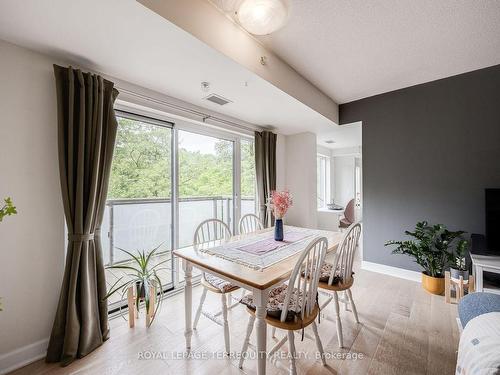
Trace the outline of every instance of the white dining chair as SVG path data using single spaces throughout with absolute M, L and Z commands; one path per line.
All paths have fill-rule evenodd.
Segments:
M 219 325 L 223 326 L 224 330 L 225 347 L 226 353 L 230 354 L 230 343 L 229 326 L 227 317 L 228 309 L 228 299 L 231 301 L 230 293 L 240 288 L 229 282 L 208 273 L 202 272 L 201 283 L 203 290 L 193 324 L 193 329 L 196 329 L 199 319 L 202 314 L 209 319 Z M 228 240 L 231 236 L 231 232 L 226 223 L 218 219 L 208 219 L 199 224 L 194 235 L 194 245 L 206 244 L 213 241 Z M 222 310 L 214 314 L 203 310 L 203 306 L 208 290 L 221 295 Z M 233 305 L 229 303 L 230 307 L 238 305 L 238 302 Z M 222 321 L 218 318 L 222 314 Z
M 344 291 L 344 298 L 342 302 L 350 306 L 356 322 L 359 323 L 357 311 L 350 288 L 352 287 L 354 282 L 353 271 L 353 263 L 361 232 L 361 223 L 354 223 L 349 227 L 336 252 L 333 263 L 324 262 L 320 273 L 319 290 L 329 298 L 319 307 L 323 312 L 325 308 L 332 300 L 334 301 L 335 317 L 339 347 L 343 348 L 343 340 L 342 325 L 340 316 L 339 299 L 338 292 Z
M 264 229 L 264 227 L 258 216 L 254 214 L 247 214 L 243 216 L 242 216 L 239 222 L 239 234 L 247 234 L 255 232 Z
M 317 298 L 317 291 L 321 267 L 324 261 L 327 249 L 327 239 L 322 237 L 312 241 L 301 254 L 293 270 L 288 282 L 272 289 L 269 293 L 269 300 L 267 307 L 266 323 L 276 328 L 287 331 L 287 335 L 274 346 L 267 355 L 271 359 L 276 352 L 287 340 L 289 344 L 290 359 L 289 368 L 289 373 L 295 375 L 297 371 L 295 362 L 296 352 L 294 338 L 294 332 L 311 325 L 315 337 L 317 348 L 321 357 L 322 364 L 326 365 L 323 348 L 315 321 L 319 313 L 319 308 Z M 250 316 L 239 362 L 240 369 L 242 368 L 250 342 L 250 338 L 255 320 L 255 307 L 252 295 L 246 295 L 240 303 L 246 304 Z

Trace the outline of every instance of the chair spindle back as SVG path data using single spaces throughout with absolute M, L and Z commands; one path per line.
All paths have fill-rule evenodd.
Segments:
M 288 283 L 288 287 L 281 316 L 281 321 L 284 322 L 287 318 L 290 302 L 294 293 L 296 293 L 295 303 L 292 306 L 295 312 L 303 319 L 310 315 L 314 310 L 316 303 L 318 285 L 320 272 L 327 252 L 328 242 L 324 236 L 313 240 L 301 254 L 294 268 Z M 299 301 L 299 291 L 302 292 L 302 301 Z
M 219 219 L 211 218 L 213 219 L 208 219 L 199 224 L 195 231 L 193 243 L 197 245 L 212 241 L 223 240 L 228 240 L 231 236 L 231 231 L 226 223 Z
M 252 214 L 247 214 L 243 216 L 242 216 L 239 222 L 239 234 L 247 234 L 255 232 L 264 229 L 264 227 L 262 223 L 258 217 L 256 215 Z
M 358 222 L 352 224 L 348 229 L 338 248 L 338 251 L 336 252 L 332 270 L 328 282 L 331 286 L 336 273 L 341 279 L 342 283 L 346 284 L 350 282 L 352 278 L 353 261 L 358 244 L 361 232 L 361 224 Z

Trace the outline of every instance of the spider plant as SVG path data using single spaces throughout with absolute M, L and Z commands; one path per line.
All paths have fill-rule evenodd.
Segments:
M 163 287 L 157 272 L 161 270 L 170 269 L 167 267 L 159 267 L 163 264 L 170 261 L 170 259 L 165 260 L 151 266 L 151 260 L 162 244 L 161 244 L 149 252 L 143 251 L 138 251 L 134 254 L 121 248 L 116 248 L 130 256 L 132 263 L 111 265 L 105 268 L 125 271 L 126 273 L 117 280 L 104 298 L 107 299 L 112 295 L 116 293 L 121 293 L 121 299 L 124 300 L 129 287 L 135 288 L 137 297 L 135 301 L 136 307 L 139 312 L 141 300 L 145 302 L 146 313 L 149 312 L 151 302 L 149 290 L 152 286 L 155 290 L 155 309 L 152 315 L 150 324 L 152 324 L 161 305 L 163 294 Z

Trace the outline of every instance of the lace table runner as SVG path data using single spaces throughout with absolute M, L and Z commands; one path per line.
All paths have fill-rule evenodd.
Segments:
M 262 270 L 291 256 L 292 256 L 305 249 L 313 239 L 324 236 L 330 241 L 332 232 L 302 228 L 290 226 L 284 226 L 284 241 L 274 241 L 274 231 L 269 231 L 250 236 L 239 240 L 226 243 L 219 246 L 199 249 L 200 251 L 223 258 L 254 269 Z

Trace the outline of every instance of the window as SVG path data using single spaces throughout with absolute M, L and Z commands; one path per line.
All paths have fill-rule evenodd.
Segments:
M 330 203 L 330 158 L 324 155 L 318 154 L 317 157 L 317 204 L 318 208 L 326 207 L 326 204 Z
M 102 239 L 105 265 L 126 264 L 131 261 L 131 257 L 119 248 L 130 252 L 143 251 L 148 252 L 159 246 L 155 262 L 166 262 L 161 268 L 159 275 L 165 290 L 176 288 L 183 282 L 183 276 L 179 260 L 172 257 L 172 249 L 192 245 L 194 232 L 199 223 L 210 218 L 217 218 L 226 222 L 234 234 L 241 215 L 256 212 L 255 194 L 256 190 L 254 152 L 254 143 L 252 138 L 245 136 L 181 122 L 175 124 L 124 112 L 117 111 L 118 129 L 102 232 Z M 109 288 L 121 277 L 127 278 L 126 270 L 106 269 L 106 280 Z M 125 302 L 117 292 L 109 300 L 110 312 L 116 311 Z

